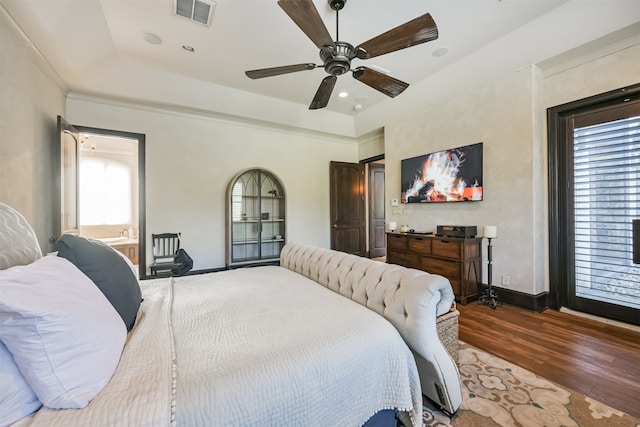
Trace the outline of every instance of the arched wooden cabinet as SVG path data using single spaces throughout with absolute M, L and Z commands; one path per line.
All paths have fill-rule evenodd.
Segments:
M 227 218 L 226 237 L 227 245 L 226 262 L 228 267 L 266 263 L 277 263 L 282 249 L 286 241 L 285 200 L 285 189 L 275 175 L 268 171 L 261 169 L 249 169 L 238 174 L 231 181 L 227 190 Z

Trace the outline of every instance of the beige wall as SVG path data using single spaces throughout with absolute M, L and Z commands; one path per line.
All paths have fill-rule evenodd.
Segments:
M 420 231 L 432 231 L 439 225 L 476 225 L 480 230 L 484 224 L 497 225 L 499 238 L 494 241 L 494 283 L 504 273 L 514 285 L 528 283 L 533 274 L 533 193 L 533 128 L 532 123 L 533 97 L 530 89 L 533 77 L 529 68 L 478 87 L 475 92 L 443 100 L 437 107 L 423 111 L 413 117 L 386 127 L 386 191 L 387 207 L 392 199 L 400 199 L 400 160 L 444 149 L 483 142 L 484 154 L 484 199 L 480 202 L 433 204 L 402 204 L 397 208 L 391 207 L 386 218 Z
M 368 134 L 362 137 L 358 138 L 358 160 L 364 160 L 379 156 L 384 154 L 385 150 L 384 136 L 384 132 L 381 128 L 381 130 Z
M 358 144 L 352 139 L 259 124 L 124 103 L 108 100 L 72 95 L 67 99 L 68 119 L 72 124 L 140 133 L 146 134 L 146 186 L 147 240 L 152 233 L 178 231 L 182 233 L 182 244 L 194 260 L 194 269 L 221 268 L 225 263 L 225 194 L 230 180 L 239 172 L 248 168 L 259 167 L 273 172 L 282 182 L 286 191 L 287 239 L 329 248 L 329 164 L 331 160 L 356 162 L 358 158 Z
M 573 58 L 553 67 L 553 74 L 547 74 L 537 66 L 526 67 L 487 82 L 471 92 L 453 94 L 438 100 L 437 107 L 426 109 L 410 118 L 387 125 L 385 130 L 386 174 L 386 198 L 388 207 L 391 199 L 400 198 L 400 159 L 448 148 L 484 141 L 484 201 L 475 203 L 424 205 L 405 205 L 388 209 L 387 220 L 409 225 L 417 230 L 433 230 L 438 225 L 481 225 L 489 224 L 498 226 L 498 237 L 494 242 L 493 284 L 501 286 L 501 276 L 509 276 L 509 289 L 534 294 L 548 290 L 548 253 L 546 108 L 614 89 L 640 81 L 640 47 L 635 47 L 603 52 L 595 57 Z
M 45 251 L 52 250 L 48 240 L 53 234 L 53 218 L 52 214 L 54 173 L 52 159 L 56 140 L 56 116 L 65 114 L 65 88 L 57 76 L 46 64 L 0 8 L 0 201 L 8 204 L 23 213 L 34 229 L 38 237 L 41 247 Z

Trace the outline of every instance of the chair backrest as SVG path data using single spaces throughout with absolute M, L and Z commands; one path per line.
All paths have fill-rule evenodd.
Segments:
M 163 233 L 159 234 L 152 234 L 153 248 L 153 253 L 154 259 L 163 258 L 174 258 L 177 254 L 180 247 L 180 233 Z

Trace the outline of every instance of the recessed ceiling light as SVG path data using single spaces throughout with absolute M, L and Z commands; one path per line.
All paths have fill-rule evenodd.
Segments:
M 435 57 L 440 57 L 446 55 L 449 51 L 449 47 L 445 46 L 438 48 L 433 51 L 432 54 Z
M 338 96 L 342 98 L 344 98 L 348 96 L 349 94 L 347 92 L 343 91 L 339 93 Z
M 182 49 L 188 52 L 194 53 L 196 49 L 189 45 L 182 45 Z
M 151 44 L 153 44 L 158 45 L 162 43 L 162 39 L 157 35 L 153 33 L 144 31 L 141 33 L 141 37 L 146 41 Z

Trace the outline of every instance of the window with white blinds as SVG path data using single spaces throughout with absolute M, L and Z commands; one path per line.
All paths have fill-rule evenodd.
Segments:
M 632 263 L 632 220 L 640 218 L 640 115 L 632 118 L 574 129 L 574 221 L 575 243 L 575 289 L 576 296 L 640 309 L 640 266 Z

